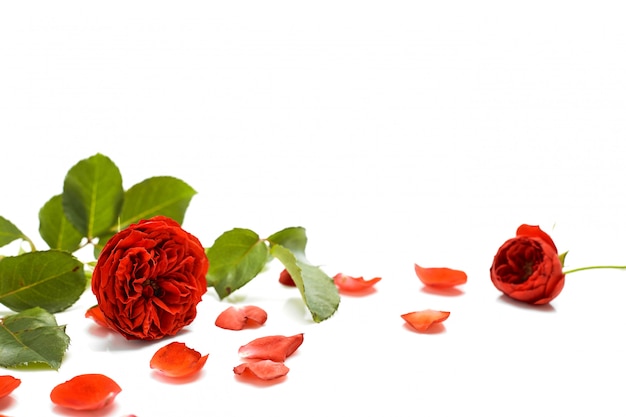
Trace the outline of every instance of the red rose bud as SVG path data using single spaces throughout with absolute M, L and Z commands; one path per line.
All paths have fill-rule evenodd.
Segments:
M 518 230 L 516 237 L 508 240 L 500 247 L 495 256 L 490 271 L 491 279 L 496 288 L 513 299 L 531 304 L 539 305 L 548 303 L 559 295 L 564 285 L 564 275 L 561 262 L 555 246 L 551 238 L 537 227 L 533 226 L 522 225 Z
M 204 249 L 198 239 L 184 230 L 173 220 L 161 215 L 132 225 L 113 236 L 104 246 L 92 275 L 92 290 L 97 299 L 100 311 L 107 325 L 129 339 L 155 340 L 175 334 L 195 319 L 197 305 L 207 290 L 206 275 L 209 265 Z

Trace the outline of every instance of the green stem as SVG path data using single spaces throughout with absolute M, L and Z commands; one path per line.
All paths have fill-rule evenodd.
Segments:
M 584 271 L 582 270 L 601 269 L 626 269 L 626 266 L 615 266 L 603 265 L 601 266 L 592 266 L 582 267 L 574 269 L 568 271 L 564 271 L 564 274 L 568 274 L 573 272 Z
M 22 239 L 28 243 L 31 252 L 35 252 L 36 250 L 36 248 L 33 241 L 31 239 L 24 235 L 22 235 Z

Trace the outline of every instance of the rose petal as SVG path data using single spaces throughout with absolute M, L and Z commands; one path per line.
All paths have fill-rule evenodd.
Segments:
M 289 368 L 281 362 L 277 362 L 270 360 L 260 360 L 262 361 L 255 362 L 243 363 L 233 368 L 234 373 L 238 375 L 251 375 L 263 380 L 273 380 L 284 376 L 289 372 Z
M 215 325 L 221 328 L 232 330 L 241 330 L 247 326 L 249 319 L 259 325 L 264 324 L 267 319 L 267 313 L 259 307 L 255 306 L 250 306 L 240 307 L 230 306 L 221 313 L 218 316 L 215 321 Z
M 423 268 L 416 264 L 413 266 L 418 277 L 426 286 L 441 287 L 452 287 L 458 285 L 465 284 L 467 281 L 467 276 L 465 272 L 448 268 Z
M 248 321 L 252 321 L 260 325 L 265 323 L 267 319 L 267 313 L 261 308 L 253 305 L 243 306 L 244 315 Z
M 303 342 L 303 333 L 290 336 L 285 336 L 279 335 L 273 336 L 269 336 L 258 338 L 239 348 L 239 355 L 244 358 L 251 359 L 268 359 L 277 362 L 284 362 L 287 357 L 294 353 Z
M 77 410 L 94 410 L 102 408 L 112 403 L 114 399 L 122 390 L 117 383 L 107 376 L 100 374 L 82 374 L 71 379 L 54 387 L 50 394 L 50 398 L 53 403 L 60 406 Z
M 280 273 L 279 278 L 279 282 L 284 285 L 286 286 L 290 286 L 295 287 L 296 285 L 288 271 L 285 269 Z
M 518 227 L 516 232 L 516 236 L 525 236 L 530 237 L 537 238 L 542 240 L 553 248 L 555 252 L 558 252 L 555 244 L 551 237 L 546 233 L 538 226 L 532 225 L 523 224 Z
M 193 349 L 187 347 L 184 343 L 178 342 L 173 342 L 158 349 L 153 356 L 150 362 L 150 367 L 169 377 L 184 377 L 195 373 L 202 369 L 206 362 L 208 354 L 203 356 L 198 352 Z
M 93 321 L 99 325 L 107 328 L 111 328 L 106 321 L 106 320 L 103 314 L 98 305 L 95 305 L 88 309 L 85 314 L 85 317 L 88 318 L 92 319 Z
M 429 309 L 425 310 L 412 312 L 400 315 L 407 323 L 420 332 L 424 332 L 428 330 L 433 324 L 442 322 L 446 320 L 449 316 L 451 312 L 440 311 Z
M 5 397 L 9 395 L 21 384 L 21 380 L 12 376 L 8 375 L 3 375 L 5 376 L 0 376 L 0 399 Z
M 367 280 L 362 277 L 354 277 L 341 273 L 337 273 L 333 278 L 335 284 L 340 291 L 349 292 L 359 292 L 367 290 L 371 288 L 378 282 L 382 279 L 379 277 L 377 277 Z

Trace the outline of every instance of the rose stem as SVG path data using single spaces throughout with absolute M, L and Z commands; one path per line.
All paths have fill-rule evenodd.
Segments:
M 584 271 L 582 270 L 601 269 L 626 269 L 626 266 L 615 266 L 603 265 L 601 266 L 592 266 L 582 267 L 563 272 L 564 274 L 568 274 L 573 272 Z

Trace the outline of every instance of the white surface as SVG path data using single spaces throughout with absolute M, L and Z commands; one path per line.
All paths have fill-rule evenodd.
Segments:
M 126 187 L 153 175 L 174 175 L 197 189 L 183 225 L 208 247 L 221 232 L 243 226 L 266 236 L 287 226 L 306 226 L 309 238 L 308 257 L 329 272 L 383 278 L 376 294 L 359 298 L 344 297 L 336 316 L 321 324 L 311 324 L 296 294 L 277 284 L 278 264 L 227 300 L 219 302 L 211 289 L 200 305 L 198 319 L 176 338 L 152 343 L 130 342 L 100 330 L 82 315 L 95 300 L 90 293 L 57 318 L 73 340 L 59 372 L 1 370 L 22 379 L 22 385 L 0 404 L 0 413 L 11 416 L 80 415 L 53 406 L 48 398 L 52 387 L 80 373 L 105 372 L 123 387 L 114 405 L 93 416 L 241 415 L 306 416 L 341 415 L 454 416 L 474 414 L 487 416 L 624 415 L 623 383 L 626 373 L 623 294 L 626 289 L 626 274 L 619 271 L 582 272 L 568 277 L 562 294 L 547 308 L 533 309 L 506 302 L 490 283 L 488 271 L 494 253 L 521 223 L 538 224 L 550 233 L 572 267 L 599 264 L 626 264 L 625 238 L 626 30 L 621 2 L 431 2 L 256 2 L 109 2 L 98 6 L 81 2 L 3 3 L 0 7 L 0 98 L 1 182 L 0 212 L 39 243 L 37 212 L 46 199 L 60 192 L 64 175 L 75 162 L 99 152 L 111 157 L 121 170 Z M 232 373 L 239 345 L 262 335 L 305 333 L 304 344 L 286 364 L 292 369 L 284 383 L 263 388 L 239 382 Z M 210 356 L 201 376 L 186 383 L 172 384 L 155 377 L 147 365 L 154 350 L 176 339 Z M 413 263 L 464 269 L 470 278 L 459 296 L 443 296 L 425 292 L 413 271 Z M 262 328 L 233 333 L 214 327 L 215 316 L 233 302 L 256 304 L 268 310 L 269 320 Z M 407 330 L 399 314 L 425 308 L 452 311 L 443 333 L 424 335 Z

